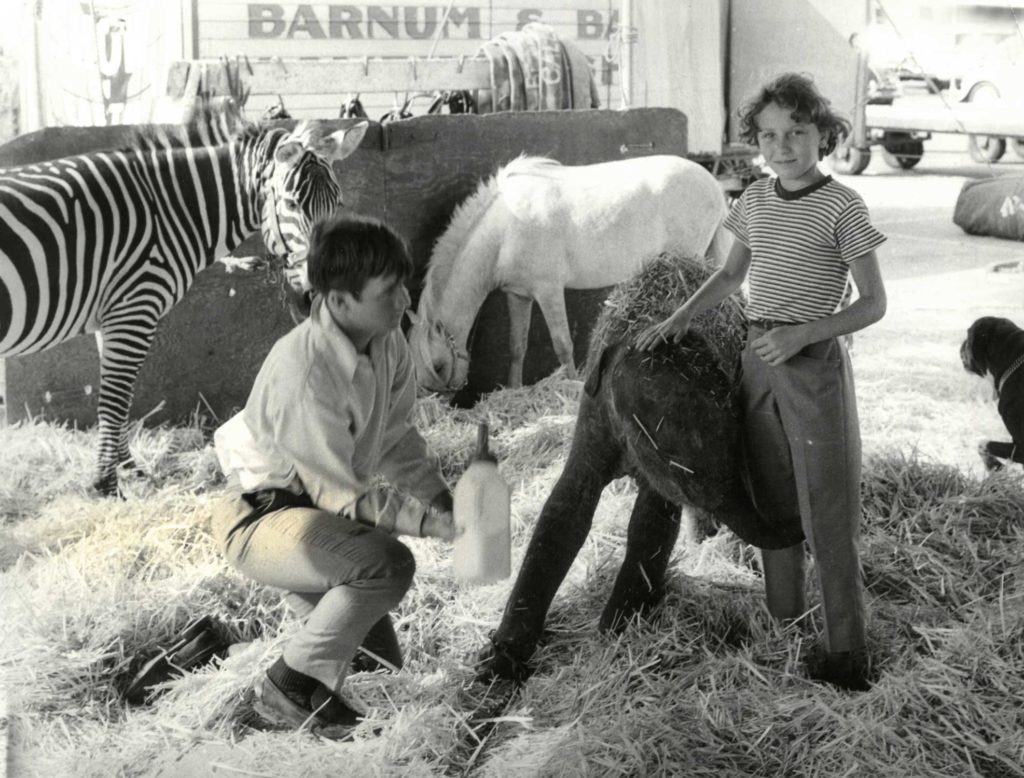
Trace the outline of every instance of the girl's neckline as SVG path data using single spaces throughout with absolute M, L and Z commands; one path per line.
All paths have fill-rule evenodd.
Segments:
M 819 189 L 833 180 L 831 175 L 826 175 L 819 181 L 797 190 L 786 190 L 781 184 L 780 180 L 777 176 L 774 183 L 774 191 L 781 199 L 788 200 L 795 200 L 808 195 Z

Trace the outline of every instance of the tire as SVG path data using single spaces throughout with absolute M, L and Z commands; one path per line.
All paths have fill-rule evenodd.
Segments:
M 840 174 L 857 175 L 863 172 L 868 166 L 870 162 L 870 149 L 860 149 L 847 145 L 839 145 L 831 156 L 831 165 L 834 171 Z
M 1012 148 L 1015 154 L 1020 158 L 1024 158 L 1024 139 L 1014 138 L 1009 140 L 1009 144 Z
M 887 165 L 895 169 L 910 169 L 917 165 L 924 153 L 923 140 L 915 139 L 904 133 L 885 133 L 882 143 L 883 149 L 882 156 Z
M 1006 150 L 1006 139 L 995 136 L 968 135 L 968 151 L 971 158 L 975 162 L 992 164 L 996 162 L 1002 158 Z
M 989 164 L 997 162 L 1006 152 L 1006 139 L 997 136 L 973 135 L 968 134 L 968 152 L 972 160 L 976 162 Z M 983 81 L 972 86 L 965 101 L 973 103 L 984 103 L 999 99 L 1000 93 L 996 86 L 990 82 Z

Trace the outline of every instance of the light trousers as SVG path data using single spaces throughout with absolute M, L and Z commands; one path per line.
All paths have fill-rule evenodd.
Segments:
M 265 514 L 251 522 L 253 507 L 238 493 L 222 500 L 215 509 L 211 527 L 229 562 L 243 574 L 263 584 L 284 590 L 287 603 L 304 622 L 285 646 L 283 657 L 288 666 L 320 681 L 334 693 L 339 693 L 355 653 L 370 631 L 391 631 L 390 640 L 395 640 L 387 613 L 398 605 L 410 587 L 416 566 L 410 550 L 393 536 L 324 511 L 308 507 L 285 507 Z
M 825 648 L 829 653 L 859 650 L 865 645 L 865 618 L 859 553 L 861 445 L 851 364 L 845 348 L 836 338 L 811 345 L 780 366 L 769 366 L 750 347 L 766 330 L 752 325 L 742 359 L 743 371 L 742 389 L 746 453 L 752 496 L 759 511 L 774 523 L 800 522 L 815 563 L 824 616 Z M 804 612 L 804 544 L 785 549 L 762 551 L 767 602 L 772 615 L 779 619 L 794 618 Z

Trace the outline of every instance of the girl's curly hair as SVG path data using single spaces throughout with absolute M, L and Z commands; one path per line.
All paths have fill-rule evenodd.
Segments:
M 808 122 L 816 125 L 825 142 L 825 146 L 819 150 L 819 159 L 833 152 L 840 140 L 848 136 L 851 130 L 851 121 L 833 111 L 830 101 L 822 95 L 810 76 L 797 73 L 787 73 L 779 76 L 763 87 L 757 96 L 742 107 L 739 113 L 740 125 L 740 139 L 756 147 L 758 130 L 756 118 L 765 107 L 773 103 L 792 110 L 791 116 L 795 121 Z

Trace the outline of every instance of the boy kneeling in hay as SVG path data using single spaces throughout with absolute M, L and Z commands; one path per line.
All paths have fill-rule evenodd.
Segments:
M 318 294 L 309 318 L 275 343 L 258 374 L 245 408 L 215 432 L 215 445 L 222 468 L 236 489 L 213 516 L 213 532 L 229 561 L 248 577 L 286 591 L 286 602 L 305 621 L 256 687 L 256 711 L 274 723 L 295 726 L 306 724 L 325 737 L 344 737 L 362 716 L 342 694 L 343 682 L 363 641 L 390 666 L 401 666 L 401 654 L 388 612 L 400 602 L 411 584 L 415 566 L 410 550 L 393 536 L 399 534 L 453 539 L 452 496 L 436 460 L 410 419 L 416 395 L 411 358 L 399 325 L 410 300 L 405 284 L 414 267 L 403 241 L 383 224 L 367 218 L 339 215 L 313 228 L 308 261 L 310 283 Z M 406 497 L 369 484 L 378 473 L 412 496 Z

